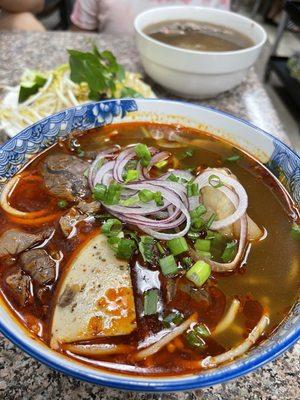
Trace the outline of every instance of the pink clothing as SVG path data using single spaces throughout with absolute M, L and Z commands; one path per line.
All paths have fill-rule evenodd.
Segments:
M 201 6 L 221 8 L 229 10 L 230 4 L 230 0 L 76 0 L 71 18 L 73 24 L 82 29 L 87 30 L 91 30 L 104 31 L 108 33 L 121 33 L 132 32 L 133 28 L 133 20 L 137 14 L 149 8 L 160 7 L 171 5 L 182 5 Z

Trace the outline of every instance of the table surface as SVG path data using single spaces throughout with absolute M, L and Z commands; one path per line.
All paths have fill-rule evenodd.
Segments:
M 300 398 L 300 344 L 295 345 L 293 349 L 287 352 L 275 361 L 269 363 L 257 371 L 228 383 L 196 391 L 167 394 L 143 394 L 117 391 L 79 381 L 52 370 L 29 357 L 0 335 L 0 399 L 13 400 L 64 399 L 62 400 L 94 399 L 114 400 L 118 399 L 137 400 L 197 400 L 238 399 L 265 400 L 282 399 L 287 400 Z M 12 85 L 16 84 L 25 67 L 43 70 L 50 69 L 67 60 L 66 48 L 89 49 L 93 40 L 101 48 L 108 48 L 115 53 L 120 63 L 130 70 L 135 71 L 142 71 L 132 38 L 120 38 L 103 34 L 99 35 L 91 34 L 64 32 L 30 33 L 17 32 L 13 33 L 0 33 L 0 84 Z M 283 139 L 287 140 L 271 102 L 262 85 L 252 69 L 239 87 L 212 100 L 200 102 L 202 104 L 212 106 L 247 120 Z M 159 97 L 172 97 L 159 87 L 150 82 Z

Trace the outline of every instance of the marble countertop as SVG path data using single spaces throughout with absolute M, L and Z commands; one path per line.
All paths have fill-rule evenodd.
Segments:
M 130 392 L 122 392 L 79 381 L 52 370 L 29 357 L 6 339 L 0 333 L 0 399 L 11 400 L 42 400 L 46 399 L 57 400 L 97 399 L 112 400 L 223 400 L 231 399 L 272 400 L 278 399 L 291 400 L 300 398 L 300 347 L 299 343 L 275 361 L 269 363 L 257 371 L 228 383 L 196 391 L 167 394 L 142 394 Z M 67 61 L 66 48 L 89 49 L 93 40 L 101 48 L 109 48 L 115 53 L 119 61 L 127 68 L 134 71 L 141 71 L 137 52 L 134 47 L 133 39 L 128 40 L 103 34 L 98 35 L 66 32 L 28 33 L 21 32 L 11 33 L 0 32 L 1 49 L 0 54 L 0 84 L 11 85 L 16 84 L 25 67 L 43 70 L 53 68 L 59 64 Z M 283 139 L 287 140 L 272 104 L 265 90 L 252 69 L 239 87 L 212 100 L 200 102 L 203 104 L 218 108 L 234 115 L 245 119 Z M 172 97 L 158 86 L 149 81 L 153 85 L 153 89 L 159 97 Z M 1 136 L 1 141 L 6 139 Z

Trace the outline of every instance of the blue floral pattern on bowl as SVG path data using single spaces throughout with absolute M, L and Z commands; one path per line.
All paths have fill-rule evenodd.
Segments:
M 185 390 L 203 387 L 218 383 L 223 382 L 251 371 L 280 354 L 298 340 L 300 335 L 300 301 L 293 308 L 289 316 L 271 337 L 247 353 L 247 356 L 234 361 L 219 368 L 206 371 L 198 375 L 179 377 L 175 379 L 163 378 L 139 378 L 116 375 L 99 371 L 86 373 L 78 367 L 74 368 L 66 367 L 60 359 L 53 361 L 17 335 L 0 320 L 0 331 L 23 350 L 47 365 L 71 376 L 91 382 L 116 388 L 130 390 L 159 391 L 168 391 Z M 156 102 L 157 108 L 163 103 L 158 100 L 140 100 L 124 99 L 85 104 L 81 106 L 65 110 L 42 120 L 27 128 L 3 145 L 0 149 L 0 184 L 5 182 L 16 173 L 31 157 L 55 143 L 59 138 L 66 137 L 74 130 L 81 131 L 109 124 L 118 119 L 125 118 L 127 114 L 138 110 L 141 103 L 141 108 L 150 102 Z M 300 158 L 285 145 L 270 135 L 255 127 L 251 126 L 258 133 L 266 138 L 272 145 L 273 151 L 266 165 L 280 180 L 286 187 L 296 202 L 300 203 Z M 215 110 L 214 112 L 236 120 L 236 118 Z M 179 103 L 165 101 L 171 106 Z M 198 109 L 205 109 L 203 106 Z

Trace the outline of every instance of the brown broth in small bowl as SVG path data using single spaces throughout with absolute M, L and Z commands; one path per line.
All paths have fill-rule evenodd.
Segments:
M 174 21 L 165 21 L 148 26 L 144 32 L 150 37 L 160 42 L 176 47 L 189 50 L 215 52 L 222 52 L 235 51 L 248 48 L 254 45 L 253 41 L 248 37 L 242 33 L 228 27 L 199 21 L 178 20 Z

